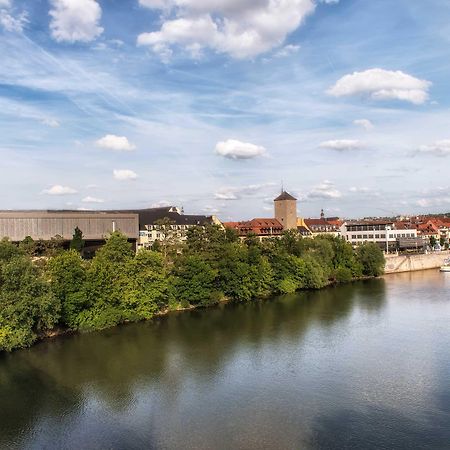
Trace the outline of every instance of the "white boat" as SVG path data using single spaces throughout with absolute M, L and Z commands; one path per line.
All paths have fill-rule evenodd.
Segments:
M 441 266 L 440 271 L 443 272 L 450 272 L 450 258 L 449 258 L 445 260 L 443 265 Z

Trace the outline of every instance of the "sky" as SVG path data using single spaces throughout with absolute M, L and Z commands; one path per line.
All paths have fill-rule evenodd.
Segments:
M 83 0 L 0 0 L 0 209 L 97 209 L 142 208 L 167 204 L 183 207 L 186 213 L 215 214 L 224 221 L 273 216 L 273 199 L 283 187 L 298 198 L 299 216 L 318 217 L 322 208 L 327 216 L 355 217 L 445 212 L 450 210 L 450 6 L 448 0 Z

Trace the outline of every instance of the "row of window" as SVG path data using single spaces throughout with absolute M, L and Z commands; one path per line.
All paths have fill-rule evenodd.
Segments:
M 373 240 L 374 239 L 386 239 L 386 234 L 371 234 L 357 235 L 355 234 L 350 236 L 352 240 L 359 239 Z M 400 238 L 412 238 L 417 236 L 413 233 L 393 233 L 389 234 L 389 239 Z
M 358 231 L 374 231 L 385 230 L 386 228 L 386 224 L 383 224 L 379 225 L 347 225 L 347 231 L 353 231 L 351 232 Z

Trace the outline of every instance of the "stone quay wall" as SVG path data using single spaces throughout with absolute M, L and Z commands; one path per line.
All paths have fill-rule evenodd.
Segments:
M 425 254 L 413 255 L 386 255 L 386 259 L 385 274 L 386 274 L 417 271 L 437 268 L 441 267 L 446 259 L 450 258 L 450 251 L 443 251 L 439 252 L 434 252 Z

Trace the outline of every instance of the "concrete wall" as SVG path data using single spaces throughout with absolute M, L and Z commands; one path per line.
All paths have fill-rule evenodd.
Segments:
M 385 274 L 415 271 L 438 268 L 443 264 L 444 260 L 450 257 L 450 251 L 442 251 L 433 253 L 417 255 L 387 255 L 386 258 Z
M 79 227 L 83 233 L 83 238 L 87 240 L 103 240 L 113 229 L 113 221 L 118 232 L 119 230 L 131 239 L 137 239 L 139 231 L 138 218 L 138 214 L 123 214 L 96 212 L 62 212 L 40 211 L 30 211 L 22 212 L 4 211 L 0 213 L 0 239 L 6 237 L 14 241 L 22 241 L 26 236 L 30 236 L 35 240 L 39 239 L 48 240 L 57 235 L 67 240 L 72 239 L 75 227 Z

